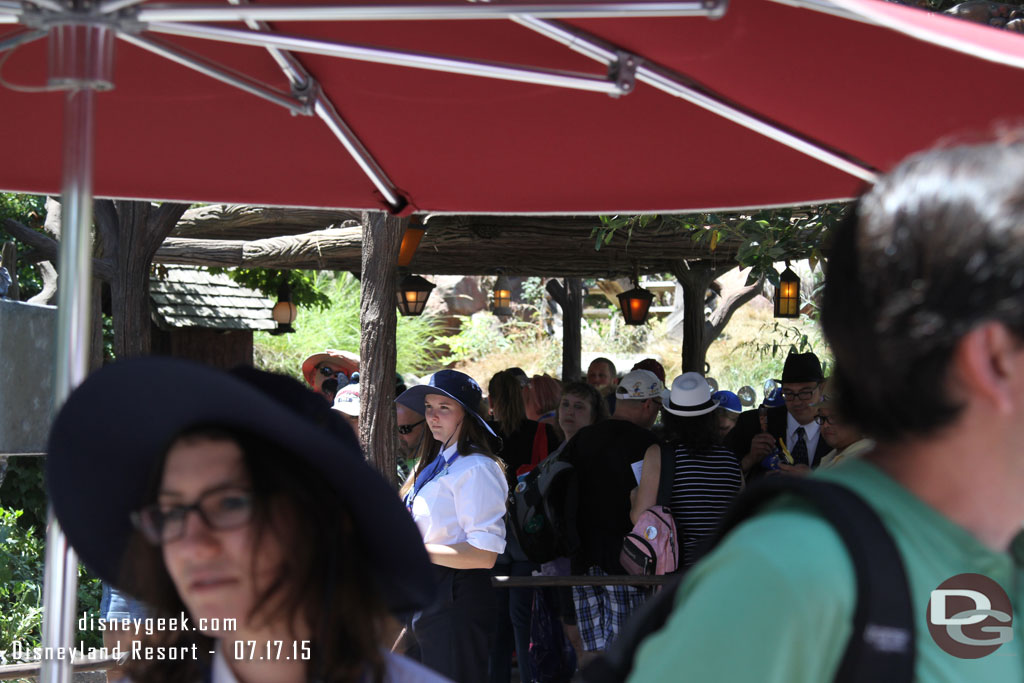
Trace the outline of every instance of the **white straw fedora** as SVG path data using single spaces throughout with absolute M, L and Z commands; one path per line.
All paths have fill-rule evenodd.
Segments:
M 675 378 L 672 383 L 670 390 L 665 390 L 662 395 L 664 409 L 669 413 L 680 416 L 698 416 L 706 414 L 716 409 L 719 403 L 711 398 L 711 388 L 703 376 L 695 372 L 687 372 Z

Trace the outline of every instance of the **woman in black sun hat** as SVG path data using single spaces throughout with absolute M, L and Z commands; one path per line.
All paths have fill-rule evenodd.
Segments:
M 231 374 L 181 360 L 143 358 L 117 362 L 95 373 L 73 392 L 57 417 L 50 438 L 46 479 L 56 515 L 83 562 L 107 581 L 150 606 L 152 619 L 179 618 L 143 637 L 138 650 L 130 653 L 124 670 L 135 683 L 179 681 L 183 683 L 442 681 L 436 674 L 383 648 L 388 613 L 404 616 L 430 603 L 433 593 L 428 560 L 414 523 L 390 486 L 364 461 L 352 431 L 326 402 L 294 380 L 246 368 Z M 158 391 L 140 401 L 136 388 L 142 376 Z M 117 492 L 96 497 L 95 490 Z

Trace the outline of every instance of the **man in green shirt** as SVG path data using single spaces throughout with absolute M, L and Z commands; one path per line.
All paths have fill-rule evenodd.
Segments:
M 938 150 L 913 157 L 885 177 L 859 201 L 855 217 L 836 231 L 828 267 L 821 322 L 836 359 L 834 375 L 844 417 L 878 442 L 872 453 L 814 476 L 851 488 L 876 511 L 896 543 L 906 572 L 915 621 L 915 680 L 927 683 L 962 681 L 1024 681 L 1024 290 L 1024 143 L 1005 143 Z M 740 526 L 686 576 L 666 625 L 641 645 L 630 681 L 690 680 L 695 681 L 818 683 L 834 679 L 850 636 L 857 595 L 853 565 L 837 532 L 805 503 L 784 499 Z M 947 581 L 962 574 L 982 575 L 999 586 L 956 595 Z

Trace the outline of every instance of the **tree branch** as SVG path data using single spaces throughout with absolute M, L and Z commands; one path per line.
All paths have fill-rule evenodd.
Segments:
M 4 219 L 4 227 L 12 236 L 30 246 L 49 261 L 56 263 L 59 250 L 59 243 L 50 237 L 34 230 L 13 219 Z M 113 278 L 114 271 L 112 263 L 106 259 L 93 258 L 93 269 L 96 276 L 108 282 Z
M 50 304 L 53 300 L 57 292 L 58 277 L 57 272 L 52 263 L 48 261 L 44 261 L 37 264 L 37 268 L 43 284 L 42 290 L 37 294 L 28 300 L 29 303 L 40 304 Z
M 723 293 L 721 302 L 706 322 L 705 329 L 705 340 L 708 345 L 721 334 L 735 312 L 759 294 L 763 285 L 763 280 L 759 280 L 752 284 Z
M 146 223 L 146 252 L 151 254 L 156 251 L 164 240 L 174 229 L 181 217 L 189 208 L 188 204 L 181 203 L 165 202 L 158 207 L 155 212 L 151 212 Z

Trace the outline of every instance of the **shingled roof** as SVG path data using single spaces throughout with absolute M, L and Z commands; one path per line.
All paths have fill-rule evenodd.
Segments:
M 153 305 L 153 319 L 161 329 L 199 328 L 223 330 L 268 330 L 276 328 L 276 323 L 272 320 L 271 313 L 274 302 L 259 292 L 239 285 L 224 274 L 213 274 L 202 268 L 190 266 L 160 266 L 150 281 L 150 294 Z

